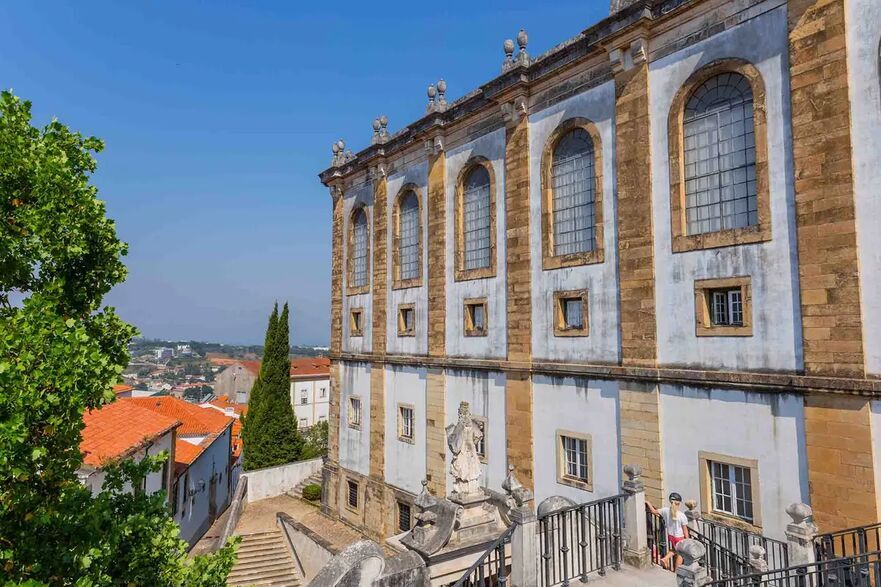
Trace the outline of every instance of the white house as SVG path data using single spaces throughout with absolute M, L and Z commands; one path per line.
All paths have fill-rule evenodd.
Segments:
M 330 361 L 326 358 L 303 358 L 292 360 L 290 372 L 291 386 L 290 390 L 291 400 L 298 423 L 298 428 L 302 430 L 320 422 L 328 420 L 330 388 Z

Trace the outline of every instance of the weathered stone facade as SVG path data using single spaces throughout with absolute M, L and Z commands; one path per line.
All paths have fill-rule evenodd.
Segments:
M 557 494 L 582 502 L 620 492 L 622 465 L 640 465 L 647 499 L 660 506 L 672 490 L 697 500 L 705 515 L 782 539 L 788 504 L 810 502 L 823 532 L 878 520 L 881 474 L 881 379 L 869 341 L 881 339 L 881 328 L 864 315 L 878 310 L 865 289 L 881 272 L 881 259 L 856 247 L 881 221 L 865 191 L 857 194 L 855 174 L 881 165 L 878 155 L 855 144 L 851 112 L 868 93 L 853 91 L 853 76 L 878 75 L 875 55 L 849 53 L 854 24 L 844 0 L 649 0 L 616 3 L 613 16 L 535 59 L 524 50 L 504 64 L 502 74 L 456 102 L 432 103 L 426 116 L 353 155 L 336 149 L 333 166 L 320 175 L 333 194 L 331 431 L 325 509 L 381 538 L 399 532 L 401 504 L 411 503 L 423 478 L 438 497 L 451 491 L 445 427 L 456 421 L 456 405 L 465 400 L 484 428 L 481 483 L 497 491 L 511 463 L 520 481 L 541 499 Z M 750 225 L 689 234 L 688 138 L 683 124 L 690 97 L 719 76 L 742 77 L 751 95 L 743 109 L 754 140 L 744 185 L 755 194 Z M 552 161 L 559 138 L 581 128 L 594 148 L 585 172 L 593 175 L 592 249 L 560 254 L 552 249 L 555 212 Z M 418 191 L 424 285 L 388 288 L 398 264 L 388 184 Z M 364 206 L 372 227 L 368 292 L 346 288 L 348 217 L 355 206 Z M 712 493 L 716 477 L 735 470 L 750 481 L 738 489 L 753 505 L 751 511 L 721 511 Z M 720 322 L 710 302 L 719 291 L 739 291 L 739 320 Z M 480 166 L 489 178 L 487 198 L 465 211 L 465 181 Z M 562 301 L 576 291 L 584 329 L 561 326 Z M 410 438 L 399 434 L 401 405 L 413 410 L 415 431 Z M 465 267 L 466 247 L 485 242 L 485 263 Z M 352 333 L 346 326 L 352 309 L 364 312 L 368 332 Z M 368 397 L 358 426 L 348 422 L 347 402 Z M 881 45 L 881 15 L 858 28 Z M 583 468 L 568 463 L 561 442 L 585 452 Z M 481 299 L 484 327 L 477 329 L 465 303 Z M 464 234 L 476 216 L 487 223 L 478 237 Z M 351 508 L 349 480 L 357 483 L 360 499 Z M 414 319 L 406 336 L 394 324 Z

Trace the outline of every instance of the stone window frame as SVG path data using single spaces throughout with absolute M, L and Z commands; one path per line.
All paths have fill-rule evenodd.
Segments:
M 398 337 L 414 337 L 416 330 L 416 317 L 415 304 L 411 303 L 407 303 L 403 304 L 399 304 L 397 308 L 397 333 Z M 407 310 L 412 311 L 412 326 L 408 330 L 405 326 L 405 322 L 403 318 L 403 312 Z
M 423 257 L 424 253 L 423 236 L 423 205 L 424 199 L 418 186 L 413 183 L 406 183 L 398 192 L 394 201 L 392 217 L 392 289 L 396 290 L 423 286 Z M 419 223 L 418 228 L 418 276 L 410 279 L 400 279 L 400 251 L 399 247 L 400 239 L 400 205 L 403 198 L 411 192 L 415 195 L 417 203 Z
M 357 479 L 347 476 L 345 477 L 346 487 L 344 502 L 345 508 L 350 511 L 356 513 L 360 513 L 360 506 L 362 499 L 361 483 Z M 354 506 L 351 503 L 350 499 L 352 486 L 355 486 L 355 494 L 356 502 Z
M 363 337 L 364 333 L 364 311 L 363 307 L 350 308 L 349 327 L 350 325 L 350 337 Z M 359 315 L 359 320 L 360 326 L 356 329 L 355 315 Z
M 486 337 L 488 334 L 488 304 L 486 296 L 479 298 L 467 298 L 463 300 L 463 319 L 464 335 L 467 337 Z M 481 329 L 475 328 L 471 308 L 482 305 L 484 314 L 484 328 Z
M 348 216 L 347 239 L 346 286 L 346 294 L 350 296 L 368 293 L 370 291 L 371 277 L 371 221 L 369 211 L 369 207 L 364 203 L 357 203 L 352 209 Z M 365 259 L 367 280 L 365 284 L 361 286 L 353 286 L 354 262 L 353 263 L 354 243 L 354 216 L 360 211 L 364 212 L 366 220 L 367 239 L 366 246 L 367 250 Z
M 488 439 L 487 435 L 488 425 L 489 422 L 487 417 L 482 416 L 472 415 L 472 419 L 480 423 L 483 434 L 482 440 L 484 449 L 483 453 L 477 452 L 479 461 L 484 464 L 488 464 Z
M 556 458 L 556 482 L 560 484 L 569 486 L 586 491 L 592 492 L 594 479 L 593 469 L 592 438 L 591 434 L 562 429 L 558 429 L 555 434 Z M 586 441 L 587 469 L 588 477 L 586 481 L 579 478 L 570 477 L 566 472 L 566 456 L 563 447 L 563 438 L 566 437 Z
M 496 236 L 497 224 L 497 198 L 496 194 L 497 183 L 492 163 L 484 156 L 472 156 L 462 167 L 458 175 L 455 186 L 454 226 L 455 238 L 455 251 L 454 280 L 458 282 L 495 277 L 497 273 L 497 240 Z M 489 176 L 490 216 L 490 263 L 489 267 L 470 269 L 465 269 L 464 230 L 464 189 L 465 181 L 473 170 L 479 166 L 485 167 Z
M 542 241 L 542 270 L 551 270 L 600 263 L 604 263 L 603 196 L 603 174 L 602 139 L 596 124 L 588 119 L 581 117 L 573 117 L 560 123 L 546 141 L 541 160 L 541 219 Z M 560 141 L 570 132 L 580 127 L 590 135 L 594 145 L 595 188 L 594 205 L 595 228 L 594 235 L 594 247 L 592 251 L 560 255 L 554 255 L 553 183 L 552 170 L 553 154 Z
M 772 237 L 768 160 L 768 132 L 765 84 L 760 72 L 753 64 L 738 58 L 727 58 L 714 61 L 695 71 L 682 86 L 674 97 L 668 119 L 668 144 L 670 171 L 670 199 L 672 242 L 672 252 L 676 253 L 770 241 Z M 686 206 L 684 156 L 684 113 L 686 104 L 694 91 L 711 78 L 724 73 L 737 73 L 746 78 L 750 84 L 753 95 L 753 117 L 756 157 L 756 179 L 758 224 L 754 226 L 728 229 L 715 232 L 690 235 L 686 234 Z
M 363 410 L 364 404 L 362 398 L 358 395 L 350 395 L 347 399 L 347 424 L 350 429 L 359 430 L 360 432 L 363 421 Z M 357 422 L 353 421 L 353 400 L 357 401 L 359 405 L 358 413 L 359 417 Z
M 397 414 L 397 437 L 399 441 L 411 444 L 415 444 L 416 412 L 415 405 L 407 403 L 398 403 L 396 412 Z M 409 437 L 404 434 L 404 419 L 403 414 L 405 409 L 410 410 L 412 414 L 411 434 Z
M 751 286 L 751 276 L 737 276 L 735 277 L 694 280 L 695 322 L 695 336 L 700 337 L 753 337 Z M 711 318 L 711 295 L 713 291 L 723 289 L 734 289 L 740 287 L 743 309 L 743 324 L 738 326 L 713 325 Z
M 589 311 L 589 294 L 587 289 L 579 289 L 577 290 L 562 290 L 553 292 L 553 314 L 554 336 L 559 337 L 588 337 L 590 332 Z M 577 299 L 581 298 L 582 308 L 582 328 L 571 328 L 566 326 L 564 309 L 563 304 L 565 300 Z
M 760 482 L 758 460 L 732 456 L 706 451 L 699 451 L 698 456 L 701 512 L 704 517 L 710 520 L 737 527 L 744 530 L 758 533 L 762 533 L 762 514 Z M 753 509 L 753 519 L 752 523 L 738 517 L 725 513 L 715 511 L 713 498 L 712 475 L 710 464 L 714 462 L 750 469 L 751 497 Z
M 409 532 L 414 526 L 413 503 L 399 499 L 395 499 L 396 504 L 395 509 L 396 514 L 395 527 L 398 533 Z M 406 530 L 401 527 L 401 506 L 406 506 L 408 510 L 409 525 Z

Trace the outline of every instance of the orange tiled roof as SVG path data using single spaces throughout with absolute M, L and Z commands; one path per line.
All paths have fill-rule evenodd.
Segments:
M 131 398 L 131 400 L 141 407 L 177 419 L 182 423 L 178 431 L 178 435 L 202 435 L 219 434 L 234 420 L 218 411 L 210 409 L 206 409 L 177 398 L 170 396 L 155 396 L 151 397 Z
M 118 384 L 113 386 L 113 390 L 115 394 L 125 393 L 126 392 L 130 392 L 133 390 L 132 386 L 123 384 Z
M 323 375 L 329 376 L 330 368 L 330 359 L 323 357 L 317 357 L 315 358 L 308 358 L 292 359 L 290 373 L 291 377 L 301 377 Z
M 200 445 L 196 445 L 181 439 L 177 439 L 175 446 L 175 463 L 180 463 L 187 466 L 193 463 L 200 454 L 204 451 L 205 447 Z
M 248 408 L 248 404 L 239 404 L 229 401 L 229 399 L 224 396 L 215 399 L 209 402 L 211 404 L 222 409 L 233 408 L 235 412 L 239 415 L 247 414 Z
M 88 410 L 83 414 L 84 427 L 80 447 L 83 454 L 84 463 L 94 467 L 100 467 L 102 463 L 108 460 L 123 457 L 180 425 L 180 421 L 175 418 L 139 407 L 131 398 L 119 398 L 115 402 L 105 405 L 98 409 Z

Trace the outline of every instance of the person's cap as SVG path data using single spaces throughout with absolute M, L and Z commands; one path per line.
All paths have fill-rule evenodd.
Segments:
M 669 499 L 671 502 L 676 501 L 682 502 L 682 498 L 681 495 L 675 492 L 674 492 L 669 495 Z

